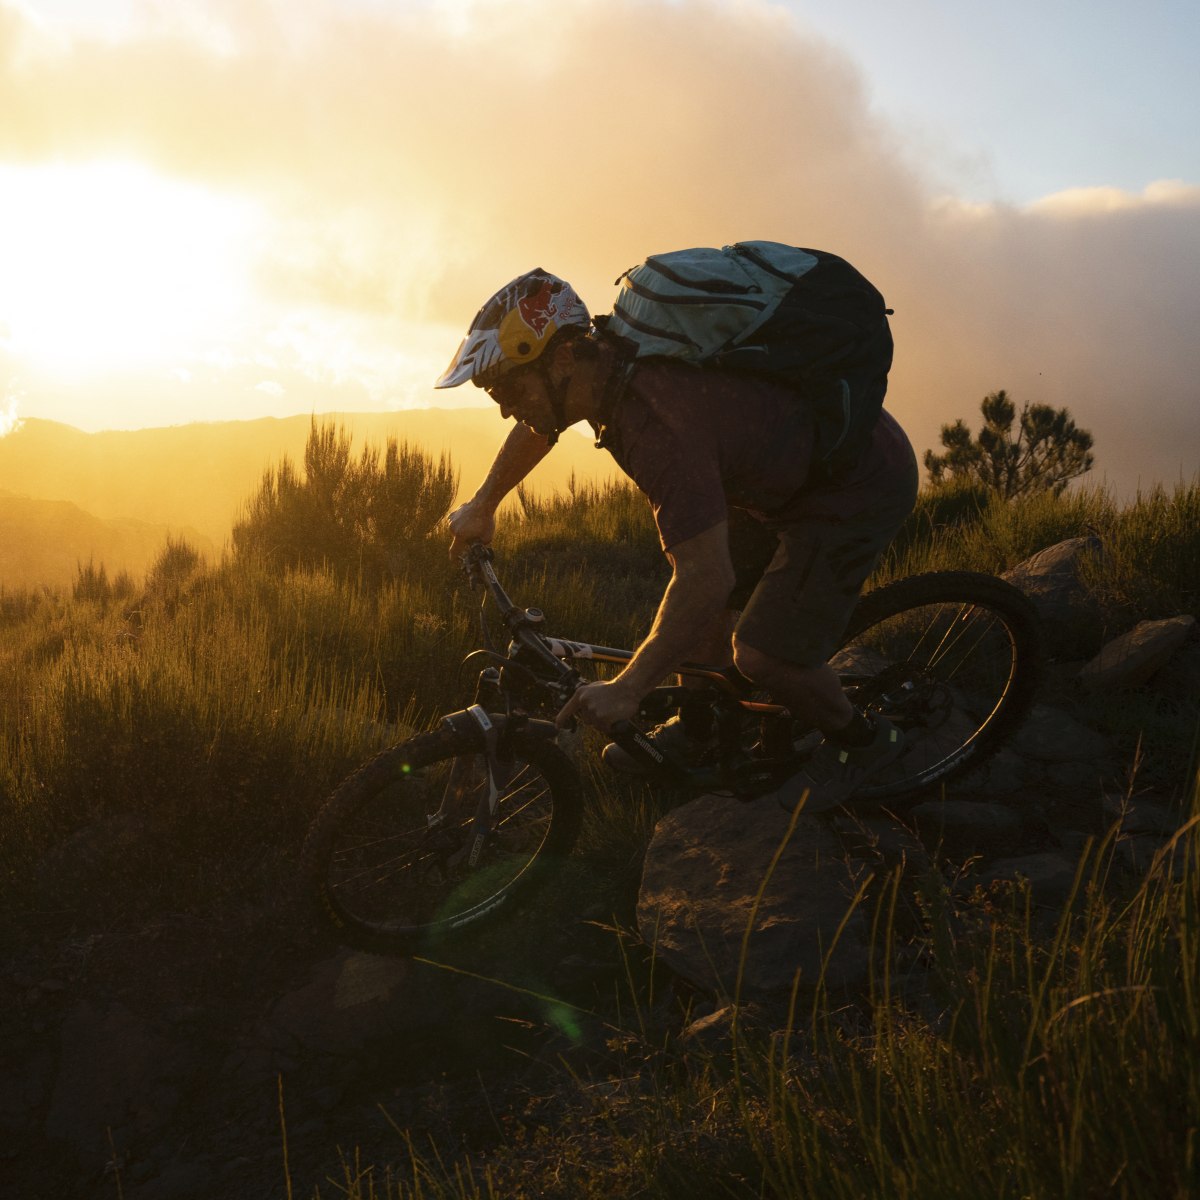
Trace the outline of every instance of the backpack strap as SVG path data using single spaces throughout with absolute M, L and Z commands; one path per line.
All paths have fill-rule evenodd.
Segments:
M 636 365 L 636 349 L 628 340 L 607 332 L 605 328 L 608 317 L 595 319 L 597 330 L 595 337 L 611 349 L 616 359 L 614 366 L 606 381 L 595 419 L 591 422 L 597 438 L 594 443 L 596 449 L 607 449 L 613 415 L 625 394 Z

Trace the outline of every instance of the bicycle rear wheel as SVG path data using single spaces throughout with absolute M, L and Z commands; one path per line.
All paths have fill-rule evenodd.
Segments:
M 1020 726 L 1033 702 L 1042 673 L 1038 620 L 1031 602 L 1015 588 L 994 576 L 964 572 L 941 572 L 907 578 L 864 595 L 856 608 L 841 647 L 831 660 L 851 700 L 865 711 L 881 713 L 905 732 L 906 749 L 898 760 L 869 780 L 855 793 L 854 804 L 911 800 L 950 779 L 961 777 L 984 764 Z
M 301 856 L 304 881 L 322 916 L 344 943 L 369 951 L 405 954 L 494 916 L 519 895 L 527 894 L 571 848 L 578 833 L 580 808 L 578 776 L 569 761 L 552 743 L 535 737 L 509 736 L 492 762 L 466 736 L 445 728 L 412 739 L 378 755 L 339 785 L 312 824 Z

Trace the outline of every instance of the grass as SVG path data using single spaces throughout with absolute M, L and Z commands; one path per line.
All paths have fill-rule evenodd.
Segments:
M 867 996 L 841 1000 L 819 987 L 805 997 L 797 994 L 776 1022 L 734 1023 L 731 1045 L 715 1050 L 675 1044 L 644 1007 L 609 1027 L 609 1043 L 619 1048 L 604 1076 L 578 1074 L 565 1067 L 522 1108 L 499 1112 L 494 1129 L 470 1152 L 451 1153 L 396 1124 L 394 1153 L 382 1162 L 343 1154 L 317 1196 L 409 1198 L 642 1196 L 678 1200 L 704 1194 L 737 1197 L 997 1197 L 1191 1197 L 1200 1164 L 1200 802 L 1194 797 L 1191 819 L 1138 883 L 1114 889 L 1116 829 L 1092 844 L 1078 869 L 1072 900 L 1049 929 L 1019 883 L 961 895 L 931 877 L 918 893 L 917 919 L 905 920 L 908 887 L 897 874 L 880 879 L 870 898 L 878 966 Z M 933 987 L 914 993 L 893 965 L 916 952 L 929 960 Z
M 360 1152 L 328 1153 L 336 1183 L 320 1185 L 323 1197 L 576 1196 L 1188 1196 L 1200 1169 L 1200 931 L 1200 862 L 1194 793 L 1191 823 L 1145 878 L 1118 886 L 1116 833 L 1096 843 L 1081 867 L 1074 901 L 1051 928 L 1019 887 L 964 896 L 934 875 L 914 894 L 909 882 L 880 877 L 862 900 L 874 920 L 878 969 L 868 995 L 799 994 L 764 1026 L 745 1016 L 724 1048 L 704 1050 L 674 1037 L 695 996 L 664 997 L 659 969 L 621 932 L 594 931 L 619 966 L 608 993 L 562 996 L 598 1034 L 563 1046 L 562 1067 L 545 1071 L 536 1090 L 504 1086 L 469 1146 L 450 1111 L 431 1144 L 399 1122 Z M 476 604 L 420 532 L 419 554 L 374 554 L 364 572 L 362 547 L 309 564 L 274 562 L 259 542 L 212 565 L 172 542 L 140 588 L 89 563 L 72 594 L 0 592 L 0 935 L 6 948 L 58 931 L 133 925 L 165 910 L 207 918 L 231 905 L 261 912 L 261 937 L 276 939 L 281 894 L 309 818 L 336 781 L 375 748 L 469 701 L 472 682 L 458 663 L 478 642 Z M 1123 507 L 1097 489 L 1000 505 L 970 493 L 925 493 L 876 580 L 942 567 L 999 571 L 1060 538 L 1097 532 L 1107 555 L 1088 577 L 1105 625 L 1115 630 L 1146 618 L 1200 612 L 1200 482 L 1147 492 Z M 633 645 L 648 628 L 666 576 L 646 505 L 630 488 L 614 485 L 545 498 L 522 495 L 496 546 L 514 600 L 543 607 L 554 631 L 616 645 Z M 579 855 L 546 919 L 596 906 L 628 930 L 643 852 L 666 800 L 634 785 L 613 785 L 584 754 L 589 809 Z M 1142 739 L 1147 771 L 1174 785 L 1194 775 L 1195 714 L 1142 693 L 1113 700 L 1077 698 L 1080 715 L 1129 746 Z M 461 952 L 448 965 L 524 978 L 556 996 L 540 972 L 555 932 L 548 923 L 499 946 L 494 962 Z
M 1130 504 L 1119 506 L 1103 488 L 1081 487 L 1058 497 L 1044 493 L 1008 503 L 966 487 L 925 490 L 893 545 L 881 576 L 886 579 L 932 570 L 960 569 L 1002 573 L 1039 550 L 1068 538 L 1095 535 L 1104 549 L 1085 569 L 1085 580 L 1101 607 L 1107 626 L 1126 628 L 1134 619 L 1150 619 L 1187 613 L 1200 617 L 1200 478 L 1169 489 L 1159 486 L 1138 494 Z

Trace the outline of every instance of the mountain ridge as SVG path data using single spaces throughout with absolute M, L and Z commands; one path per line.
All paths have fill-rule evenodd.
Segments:
M 183 536 L 207 555 L 216 555 L 227 542 L 234 523 L 269 471 L 286 456 L 299 466 L 312 424 L 336 423 L 350 435 L 355 458 L 367 444 L 384 445 L 389 438 L 416 446 L 435 457 L 447 454 L 460 475 L 460 491 L 467 495 L 488 470 L 508 427 L 489 409 L 417 409 L 385 413 L 340 412 L 198 423 L 122 431 L 89 432 L 43 418 L 27 418 L 0 440 L 0 495 L 6 502 L 0 536 L 0 586 L 60 585 L 74 581 L 79 563 L 103 563 L 111 575 L 122 569 L 141 574 L 169 536 Z M 609 478 L 618 473 L 611 459 L 578 435 L 566 435 L 529 480 L 534 491 L 563 489 L 572 475 L 585 480 Z M 36 505 L 59 501 L 75 507 L 69 519 Z

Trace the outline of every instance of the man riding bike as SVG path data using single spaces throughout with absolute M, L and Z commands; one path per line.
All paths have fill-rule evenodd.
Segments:
M 575 716 L 602 730 L 635 714 L 643 697 L 686 659 L 733 667 L 826 738 L 819 751 L 837 770 L 807 797 L 805 812 L 843 803 L 864 780 L 900 755 L 903 735 L 883 717 L 871 718 L 851 705 L 827 661 L 838 643 L 860 589 L 915 502 L 918 472 L 911 444 L 893 417 L 881 412 L 859 454 L 829 470 L 822 446 L 829 435 L 817 405 L 805 403 L 803 390 L 760 375 L 657 357 L 637 358 L 627 342 L 593 320 L 570 284 L 538 268 L 512 281 L 485 302 L 437 387 L 455 387 L 469 380 L 486 391 L 515 423 L 478 491 L 449 515 L 453 554 L 472 541 L 491 542 L 498 505 L 544 457 L 564 430 L 581 419 L 648 498 L 672 573 L 649 634 L 617 677 L 580 686 L 558 715 L 560 726 Z M 657 747 L 684 762 L 701 761 L 712 733 L 674 718 L 650 733 Z M 845 373 L 857 386 L 871 385 L 881 398 L 892 356 L 886 314 L 876 338 L 887 353 Z M 632 759 L 613 743 L 605 749 L 605 761 L 619 770 L 638 770 Z

